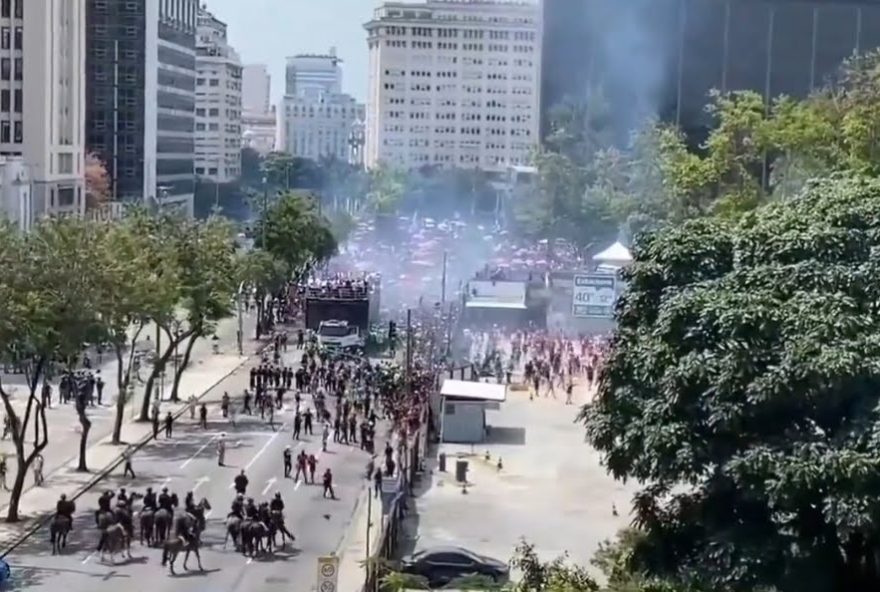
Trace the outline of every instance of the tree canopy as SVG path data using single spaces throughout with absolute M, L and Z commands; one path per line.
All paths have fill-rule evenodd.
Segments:
M 335 254 L 338 246 L 329 222 L 324 216 L 320 208 L 320 203 L 311 195 L 300 192 L 288 192 L 280 195 L 262 214 L 256 230 L 256 246 L 264 249 L 286 264 L 290 270 L 295 270 L 311 263 L 325 260 Z
M 801 196 L 761 206 L 733 220 L 716 215 L 645 235 L 634 247 L 635 264 L 624 274 L 629 287 L 618 306 L 618 328 L 600 380 L 597 398 L 582 413 L 591 443 L 602 453 L 614 477 L 646 483 L 634 502 L 637 523 L 647 534 L 635 551 L 644 568 L 707 590 L 752 590 L 765 585 L 784 591 L 865 590 L 879 587 L 880 515 L 880 316 L 876 302 L 880 301 L 880 180 L 851 175 L 814 182 Z

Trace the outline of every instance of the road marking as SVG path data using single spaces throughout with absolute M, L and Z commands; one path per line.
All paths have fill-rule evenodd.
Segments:
M 245 467 L 245 470 L 249 470 L 250 468 L 262 454 L 283 432 L 284 424 L 282 424 L 277 432 L 275 432 Z
M 172 478 L 171 477 L 167 477 L 162 483 L 160 487 L 160 488 L 165 486 L 169 484 L 172 480 Z
M 266 485 L 261 494 L 261 495 L 265 496 L 277 480 L 274 476 L 268 480 Z
M 294 487 L 294 491 L 298 490 L 301 485 L 303 481 L 301 480 L 297 480 L 295 485 Z
M 94 556 L 95 552 L 92 552 L 84 558 L 81 562 L 83 564 L 85 564 Z
M 247 559 L 246 564 L 249 565 L 253 562 L 253 558 L 252 557 Z
M 206 476 L 202 476 L 204 477 L 199 478 L 196 483 L 193 487 L 191 491 L 195 492 L 201 485 L 210 481 L 210 478 Z
M 184 469 L 189 464 L 205 450 L 218 436 L 216 434 L 211 436 L 211 438 L 202 446 L 188 459 L 180 466 L 180 469 Z

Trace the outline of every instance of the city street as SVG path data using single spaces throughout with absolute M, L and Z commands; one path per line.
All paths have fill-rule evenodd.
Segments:
M 44 475 L 48 480 L 52 473 L 77 457 L 80 437 L 80 427 L 73 403 L 64 404 L 60 403 L 56 379 L 53 384 L 52 405 L 46 416 L 49 433 L 49 442 L 44 452 Z M 222 372 L 238 359 L 236 337 L 238 325 L 236 319 L 226 319 L 218 324 L 217 331 L 219 354 L 213 354 L 213 341 L 208 338 L 199 339 L 193 347 L 189 368 L 182 374 L 180 398 L 185 399 L 192 393 L 182 391 L 189 385 L 196 384 L 195 376 L 216 365 Z M 105 354 L 102 366 L 95 359 L 94 367 L 106 383 L 103 393 L 102 404 L 89 408 L 88 415 L 93 424 L 89 436 L 89 444 L 93 445 L 111 434 L 116 411 L 115 406 L 118 391 L 116 378 L 117 366 L 114 354 Z M 0 443 L 0 454 L 7 456 L 8 473 L 6 482 L 9 487 L 14 479 L 17 466 L 14 456 L 15 450 L 11 437 Z M 20 413 L 27 402 L 27 390 L 24 384 L 4 380 L 4 385 L 13 392 L 13 405 Z M 134 404 L 128 403 L 125 421 L 129 421 L 139 411 L 144 389 L 143 383 L 135 381 L 135 395 Z M 255 316 L 249 315 L 244 320 L 245 335 L 249 335 L 255 325 Z M 137 346 L 138 351 L 155 347 L 154 343 L 144 340 L 143 335 Z M 8 503 L 9 491 L 0 489 L 0 509 Z M 170 372 L 164 384 L 166 398 L 170 395 L 172 378 Z M 152 366 L 141 366 L 140 377 L 146 381 Z M 30 474 L 26 481 L 26 489 L 32 485 L 33 480 Z M 246 342 L 247 347 L 252 350 L 255 344 Z M 202 385 L 202 390 L 210 386 L 210 382 Z M 123 426 L 123 440 L 127 431 Z
M 123 478 L 120 471 L 79 500 L 77 519 L 64 555 L 52 557 L 47 529 L 42 530 L 7 557 L 14 573 L 10 589 L 79 592 L 126 589 L 156 592 L 198 589 L 224 591 L 259 589 L 309 590 L 315 585 L 316 557 L 335 552 L 342 542 L 364 480 L 364 471 L 370 455 L 353 446 L 329 443 L 327 453 L 321 453 L 320 431 L 297 442 L 292 440 L 292 395 L 277 419 L 274 430 L 258 416 L 237 416 L 235 427 L 212 405 L 207 431 L 200 428 L 185 414 L 169 440 L 162 435 L 135 455 L 133 465 L 137 479 Z M 95 550 L 98 539 L 93 517 L 97 496 L 102 490 L 123 487 L 142 493 L 148 485 L 157 490 L 167 487 L 182 499 L 191 490 L 197 499 L 207 498 L 212 506 L 203 540 L 202 561 L 205 571 L 199 574 L 194 556 L 186 573 L 179 557 L 176 578 L 161 566 L 161 551 L 134 543 L 131 560 L 120 560 L 117 565 L 103 564 Z M 247 559 L 229 546 L 224 549 L 225 517 L 233 498 L 232 479 L 243 468 L 250 481 L 247 494 L 259 502 L 281 492 L 286 505 L 286 523 L 298 540 L 271 556 Z M 302 448 L 318 456 L 317 486 L 283 478 L 282 453 L 286 445 L 291 445 L 295 456 Z M 206 398 L 215 402 L 223 392 L 241 393 L 248 383 L 248 372 L 238 371 L 216 386 Z M 321 475 L 328 466 L 333 471 L 336 500 L 322 499 Z M 220 434 L 225 432 L 227 443 L 226 466 L 218 467 L 215 444 Z M 290 363 L 299 353 L 292 351 L 286 356 Z M 304 404 L 310 405 L 310 397 L 304 397 Z

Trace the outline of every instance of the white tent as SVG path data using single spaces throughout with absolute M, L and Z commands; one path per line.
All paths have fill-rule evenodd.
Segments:
M 618 267 L 622 267 L 627 265 L 633 261 L 632 256 L 630 252 L 621 242 L 617 241 L 609 247 L 597 254 L 593 256 L 593 260 L 603 266 Z

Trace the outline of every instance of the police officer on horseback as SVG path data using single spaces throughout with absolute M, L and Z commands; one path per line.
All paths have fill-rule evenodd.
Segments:
M 226 518 L 235 517 L 241 520 L 245 519 L 244 518 L 244 499 L 242 495 L 238 493 L 232 503 L 230 511 Z
M 157 500 L 155 492 L 152 489 L 152 487 L 147 487 L 146 491 L 143 498 L 143 504 L 144 510 L 153 511 L 157 510 Z
M 70 521 L 72 531 L 73 516 L 75 509 L 75 505 L 73 501 L 67 499 L 66 493 L 61 495 L 56 505 L 56 515 L 67 517 Z
M 164 509 L 169 512 L 173 512 L 173 508 L 172 499 L 168 492 L 168 488 L 163 488 L 161 492 L 158 497 L 158 505 L 160 509 Z

